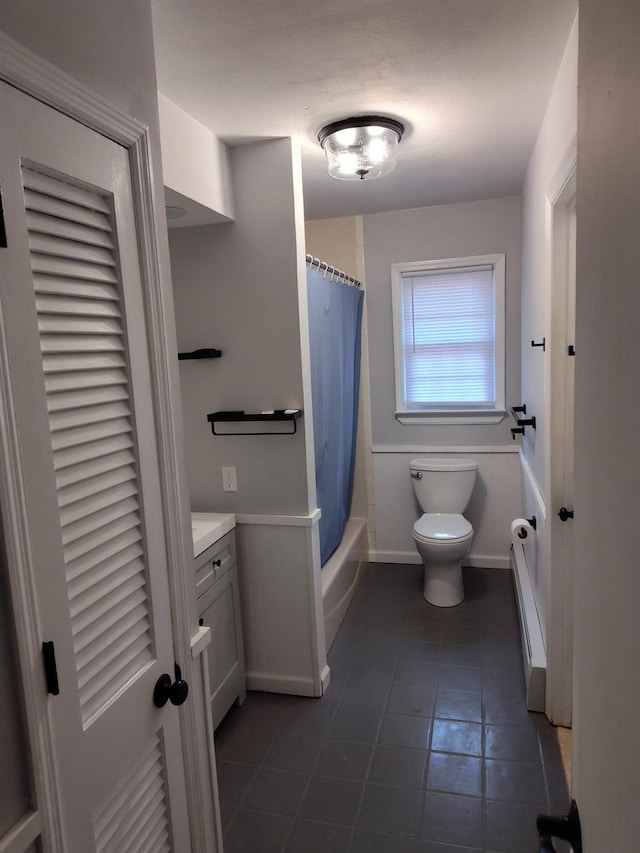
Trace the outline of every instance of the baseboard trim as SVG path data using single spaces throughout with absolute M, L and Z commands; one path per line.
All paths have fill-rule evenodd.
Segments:
M 463 566 L 467 566 L 480 568 L 510 569 L 510 557 L 501 555 L 478 555 L 470 554 L 463 562 Z
M 323 695 L 329 685 L 331 681 L 331 674 L 330 669 L 327 664 L 323 669 L 321 675 L 321 679 L 322 691 Z
M 319 695 L 316 690 L 312 679 L 297 677 L 290 677 L 272 674 L 268 674 L 252 672 L 246 672 L 246 686 L 248 690 L 314 697 Z
M 386 563 L 419 564 L 423 561 L 417 553 L 397 551 L 370 550 L 369 555 L 369 562 L 376 563 Z
M 419 555 L 412 552 L 371 550 L 369 556 L 369 562 L 374 563 L 387 563 L 410 564 L 417 565 L 422 562 Z M 480 568 L 510 569 L 510 557 L 507 555 L 481 555 L 472 553 L 463 561 L 463 565 Z

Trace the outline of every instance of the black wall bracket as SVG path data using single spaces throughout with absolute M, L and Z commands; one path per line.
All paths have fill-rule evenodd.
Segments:
M 198 349 L 191 352 L 184 352 L 178 353 L 178 359 L 183 360 L 202 359 L 219 358 L 222 354 L 221 350 L 210 348 L 201 348 L 203 349 Z

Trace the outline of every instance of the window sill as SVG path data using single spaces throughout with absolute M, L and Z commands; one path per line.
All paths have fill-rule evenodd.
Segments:
M 396 411 L 395 416 L 400 423 L 408 425 L 416 425 L 439 424 L 443 425 L 464 424 L 499 424 L 506 416 L 506 410 L 470 410 L 466 411 L 420 411 L 416 412 Z

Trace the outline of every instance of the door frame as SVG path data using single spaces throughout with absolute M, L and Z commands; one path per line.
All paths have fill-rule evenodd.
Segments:
M 175 654 L 191 677 L 192 698 L 179 709 L 193 853 L 210 853 L 221 848 L 220 828 L 212 815 L 217 789 L 212 729 L 204 711 L 203 675 L 206 671 L 206 647 L 210 635 L 195 625 L 195 591 L 190 589 L 187 568 L 192 560 L 188 499 L 179 440 L 181 415 L 178 405 L 177 349 L 173 332 L 171 299 L 160 265 L 159 226 L 151 156 L 151 133 L 147 126 L 113 106 L 105 99 L 0 31 L 0 79 L 124 147 L 129 152 L 145 314 L 150 356 L 152 394 L 154 403 L 169 580 Z M 64 850 L 62 829 L 56 805 L 58 797 L 53 758 L 53 740 L 43 696 L 41 648 L 35 609 L 35 590 L 30 565 L 21 478 L 18 464 L 19 446 L 10 399 L 5 342 L 0 339 L 0 455 L 0 498 L 4 504 L 5 542 L 24 693 L 26 720 L 34 767 L 34 786 L 39 808 L 31 820 L 31 826 L 41 823 L 45 850 Z M 26 577 L 15 570 L 17 565 L 27 566 Z
M 547 627 L 547 653 L 546 714 L 554 725 L 570 727 L 572 718 L 573 646 L 573 553 L 568 540 L 572 533 L 571 522 L 564 524 L 556 517 L 560 506 L 572 497 L 571 484 L 567 482 L 566 469 L 567 452 L 572 450 L 574 437 L 573 420 L 568 424 L 566 416 L 566 398 L 568 387 L 568 371 L 574 367 L 569 362 L 567 346 L 575 342 L 567 340 L 567 325 L 570 309 L 575 313 L 575 305 L 567 305 L 569 256 L 568 218 L 572 203 L 575 209 L 575 182 L 577 162 L 577 141 L 574 137 L 546 193 L 546 212 L 549 271 L 548 325 L 551 341 L 546 377 L 548 390 L 547 407 L 549 414 L 548 446 L 547 450 L 549 494 L 548 537 L 549 571 L 549 617 Z M 575 256 L 572 270 L 575 277 Z

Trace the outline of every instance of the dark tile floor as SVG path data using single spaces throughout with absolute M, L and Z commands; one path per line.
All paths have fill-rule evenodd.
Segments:
M 374 564 L 369 566 L 329 655 L 332 681 L 321 700 L 251 692 L 242 708 L 233 708 L 215 733 L 226 853 L 537 853 L 539 848 L 534 819 L 539 812 L 567 813 L 568 798 L 556 732 L 543 715 L 526 712 L 521 652 L 511 572 L 502 570 L 465 569 L 465 602 L 451 610 L 432 607 L 421 596 L 421 566 Z

